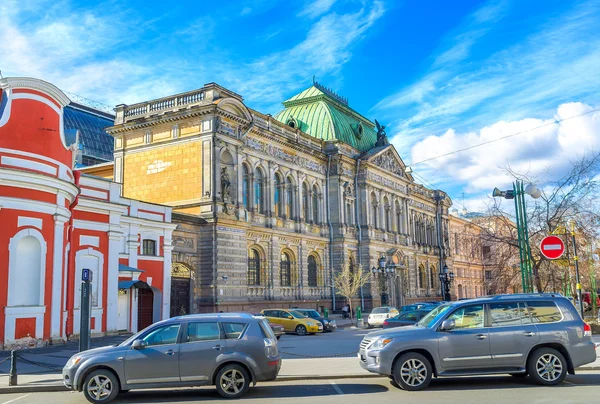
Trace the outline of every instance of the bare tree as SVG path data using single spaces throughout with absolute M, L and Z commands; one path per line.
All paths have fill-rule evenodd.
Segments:
M 573 218 L 577 224 L 577 240 L 582 284 L 590 287 L 593 265 L 582 265 L 583 261 L 590 262 L 593 252 L 584 246 L 593 246 L 598 239 L 598 224 L 600 224 L 600 212 L 597 201 L 600 196 L 600 154 L 597 153 L 572 162 L 570 170 L 558 180 L 549 180 L 542 177 L 534 178 L 526 174 L 517 173 L 509 167 L 505 171 L 514 178 L 527 183 L 537 184 L 542 191 L 541 199 L 535 200 L 526 197 L 528 226 L 531 251 L 531 259 L 534 285 L 538 291 L 559 290 L 572 292 L 573 277 L 569 259 L 572 255 L 570 234 L 567 222 Z M 502 209 L 501 203 L 496 199 L 488 215 L 493 217 L 506 229 L 502 233 L 488 227 L 485 236 L 489 242 L 504 244 L 518 254 L 518 240 L 516 227 L 510 218 L 514 215 Z M 542 237 L 552 233 L 561 235 L 567 247 L 566 259 L 553 261 L 545 259 L 538 248 Z
M 350 312 L 351 322 L 353 322 L 352 309 L 352 297 L 356 295 L 362 286 L 366 285 L 371 279 L 368 273 L 363 271 L 360 265 L 356 271 L 352 271 L 349 265 L 344 265 L 341 271 L 335 274 L 334 279 L 334 284 L 337 294 L 342 296 L 347 299 L 350 307 Z

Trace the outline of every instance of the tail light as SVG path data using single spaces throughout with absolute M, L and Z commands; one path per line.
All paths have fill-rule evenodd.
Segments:
M 588 336 L 591 337 L 592 335 L 592 330 L 590 324 L 586 323 L 584 323 L 584 336 Z
M 388 320 L 385 320 L 383 324 L 383 326 L 388 326 L 389 324 Z

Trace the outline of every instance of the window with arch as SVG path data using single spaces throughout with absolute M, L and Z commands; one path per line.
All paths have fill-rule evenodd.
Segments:
M 248 261 L 247 265 L 248 269 L 247 278 L 247 285 L 260 285 L 261 279 L 260 280 L 261 265 L 260 252 L 255 248 L 250 248 L 248 255 Z
M 294 186 L 291 177 L 287 177 L 286 182 L 286 217 L 289 219 L 293 219 L 294 217 L 293 200 L 294 202 Z
M 303 210 L 304 220 L 307 221 L 311 220 L 310 219 L 309 208 L 309 196 L 308 187 L 305 181 L 302 185 L 302 190 Z
M 376 194 L 373 191 L 371 194 L 371 223 L 373 227 L 377 227 L 377 216 L 378 218 L 377 211 L 378 206 Z
M 287 287 L 291 286 L 291 258 L 289 253 L 284 251 L 281 255 L 280 266 L 280 276 L 281 286 L 287 286 Z
M 317 258 L 313 255 L 309 255 L 308 258 L 308 286 L 311 287 L 317 287 L 318 285 L 318 262 Z
M 346 221 L 347 225 L 352 225 L 354 224 L 353 215 L 353 211 L 352 204 L 349 200 L 347 203 L 346 201 Z
M 437 289 L 436 280 L 438 276 L 435 266 L 434 268 L 433 264 L 430 268 L 430 288 L 432 289 Z
M 425 267 L 421 264 L 419 267 L 418 274 L 418 278 L 419 288 L 423 289 L 426 288 L 426 282 L 427 280 L 426 271 Z
M 384 216 L 385 214 L 384 221 L 385 221 L 384 226 L 386 231 L 391 231 L 391 207 L 389 201 L 389 200 L 386 196 L 384 199 Z
M 396 231 L 397 233 L 401 233 L 403 232 L 402 219 L 402 210 L 399 201 L 395 201 L 395 213 L 396 227 Z
M 246 210 L 250 210 L 250 173 L 246 164 L 242 164 L 242 194 L 243 206 Z
M 313 185 L 312 192 L 312 209 L 313 223 L 319 223 L 319 194 L 318 189 L 316 185 Z
M 274 203 L 275 215 L 279 217 L 283 217 L 282 194 L 282 189 L 283 185 L 281 177 L 278 173 L 275 174 L 274 195 Z
M 254 192 L 255 192 L 254 199 L 254 205 L 257 212 L 263 214 L 264 212 L 264 176 L 262 170 L 259 168 L 256 169 L 255 177 Z
M 24 230 L 23 233 L 18 234 L 11 241 L 9 247 L 10 254 L 9 265 L 8 306 L 41 306 L 44 304 L 43 299 L 43 291 L 42 286 L 46 252 L 45 245 L 42 244 L 43 238 L 40 234 L 36 236 L 32 235 L 30 230 Z

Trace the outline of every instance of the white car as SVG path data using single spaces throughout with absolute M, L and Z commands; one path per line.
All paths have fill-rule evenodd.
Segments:
M 381 307 L 373 308 L 373 310 L 369 315 L 367 319 L 367 327 L 369 328 L 379 326 L 383 326 L 384 321 L 389 318 L 393 317 L 399 314 L 398 310 L 394 307 L 386 306 Z

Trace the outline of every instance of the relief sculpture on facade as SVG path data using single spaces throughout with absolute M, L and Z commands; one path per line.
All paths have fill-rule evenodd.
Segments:
M 376 157 L 372 162 L 379 167 L 383 168 L 385 170 L 393 173 L 400 176 L 404 176 L 404 172 L 399 162 L 396 158 L 394 154 L 390 149 L 388 151 Z

